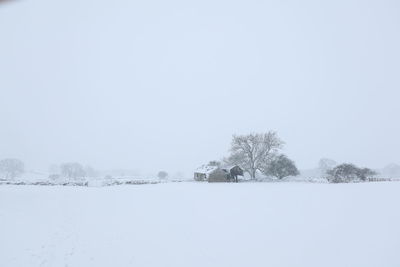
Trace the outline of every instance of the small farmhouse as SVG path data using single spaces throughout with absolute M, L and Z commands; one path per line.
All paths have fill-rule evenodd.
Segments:
M 195 170 L 194 175 L 194 180 L 197 181 L 208 181 L 209 175 L 214 171 L 218 169 L 218 166 L 206 165 L 202 165 L 202 166 Z
M 228 182 L 233 180 L 232 174 L 237 175 L 243 176 L 243 171 L 238 165 L 222 167 L 213 165 L 204 165 L 200 167 L 194 172 L 194 180 L 198 181 L 219 182 Z M 240 170 L 238 174 L 237 170 Z M 234 170 L 233 174 L 232 170 Z

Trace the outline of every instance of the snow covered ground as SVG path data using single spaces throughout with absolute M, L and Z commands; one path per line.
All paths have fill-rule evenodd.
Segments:
M 356 267 L 393 267 L 400 267 L 400 183 L 315 184 L 307 183 L 263 183 L 215 184 L 187 182 L 149 185 L 134 185 L 107 187 L 17 186 L 0 185 L 0 266 L 12 267 L 57 266 L 172 266 L 219 266 L 253 266 Z

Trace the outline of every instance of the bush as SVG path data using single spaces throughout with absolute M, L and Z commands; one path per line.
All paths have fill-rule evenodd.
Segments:
M 299 175 L 299 172 L 294 162 L 291 160 L 285 155 L 281 154 L 273 159 L 266 167 L 263 171 L 264 174 L 268 176 L 272 176 L 278 178 L 278 179 L 282 179 L 285 177 L 291 176 L 295 176 Z
M 329 182 L 334 183 L 344 183 L 360 181 L 365 181 L 370 177 L 376 175 L 376 172 L 370 169 L 366 168 L 360 168 L 356 166 L 353 164 L 348 164 L 347 163 L 339 165 L 332 169 L 327 171 L 328 176 L 327 178 Z

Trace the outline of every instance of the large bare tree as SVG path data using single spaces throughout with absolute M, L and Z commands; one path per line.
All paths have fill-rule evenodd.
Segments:
M 276 155 L 277 151 L 282 148 L 284 143 L 278 136 L 276 132 L 270 131 L 266 133 L 254 133 L 246 135 L 234 135 L 232 140 L 231 147 L 231 154 L 226 161 L 232 164 L 236 164 L 243 168 L 250 175 L 252 179 L 255 179 L 257 171 L 262 171 L 265 167 L 272 159 L 274 155 Z

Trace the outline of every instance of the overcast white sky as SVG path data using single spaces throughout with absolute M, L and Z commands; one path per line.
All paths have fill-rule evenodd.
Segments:
M 340 162 L 351 162 L 370 167 L 380 167 L 392 162 L 400 163 L 400 2 L 396 0 L 357 1 L 351 0 L 321 1 L 210 1 L 183 1 L 73 0 L 63 1 L 41 0 L 21 0 L 0 5 L 0 158 L 15 157 L 23 159 L 28 167 L 46 170 L 49 164 L 67 161 L 78 161 L 100 169 L 115 168 L 129 168 L 152 172 L 162 169 L 172 172 L 181 170 L 187 173 L 199 165 L 227 154 L 232 134 L 275 130 L 286 143 L 285 151 L 302 169 L 315 167 L 320 157 L 328 157 Z

